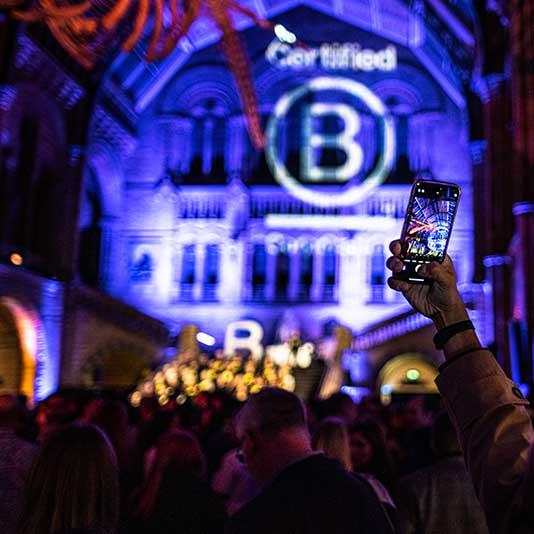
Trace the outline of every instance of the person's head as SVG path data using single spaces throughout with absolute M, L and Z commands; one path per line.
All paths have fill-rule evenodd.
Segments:
M 462 453 L 460 445 L 455 428 L 449 417 L 447 412 L 443 411 L 438 414 L 435 419 L 432 427 L 431 440 L 431 444 L 432 450 L 436 458 L 442 458 L 448 456 L 461 455 Z
M 19 402 L 15 395 L 5 394 L 0 395 L 0 428 L 6 428 L 15 429 L 19 426 L 21 412 Z
M 67 425 L 73 422 L 76 416 L 76 408 L 73 402 L 69 401 L 60 394 L 53 394 L 46 399 L 38 406 L 36 414 L 36 419 L 39 429 L 39 442 L 45 441 L 50 434 Z
M 373 475 L 381 481 L 387 484 L 391 481 L 393 468 L 392 460 L 386 446 L 386 440 L 385 431 L 381 424 L 372 419 L 357 422 L 351 427 L 349 436 L 351 453 L 352 470 L 369 473 Z
M 139 494 L 136 514 L 146 519 L 152 514 L 163 482 L 170 477 L 174 479 L 181 477 L 203 478 L 206 474 L 207 466 L 206 459 L 199 442 L 194 434 L 187 431 L 174 429 L 162 434 L 156 443 L 154 451 L 154 458 L 149 470 L 146 481 Z
M 312 445 L 314 450 L 322 450 L 327 457 L 338 460 L 343 465 L 346 470 L 350 471 L 352 466 L 351 459 L 349 439 L 347 429 L 344 421 L 339 418 L 331 417 L 320 422 L 312 438 Z
M 151 422 L 159 411 L 159 405 L 156 397 L 144 397 L 141 401 L 139 408 L 139 416 L 141 423 Z
M 24 508 L 18 534 L 37 534 L 76 529 L 91 530 L 106 533 L 114 532 L 117 525 L 119 509 L 119 497 L 118 474 L 116 459 L 112 448 L 104 434 L 94 426 L 72 425 L 57 431 L 45 441 L 30 472 L 26 487 Z
M 310 437 L 308 432 L 304 405 L 296 395 L 282 389 L 274 388 L 265 388 L 258 393 L 250 397 L 242 409 L 237 413 L 235 423 L 236 436 L 241 447 L 245 461 L 251 473 L 260 484 L 266 483 L 289 463 L 311 451 Z
M 425 396 L 421 395 L 417 395 L 409 400 L 406 404 L 404 414 L 405 424 L 406 428 L 413 430 L 421 428 L 426 428 L 431 425 L 433 418 L 433 412 Z
M 155 460 L 154 471 L 162 472 L 167 470 L 177 474 L 183 474 L 199 478 L 203 478 L 206 473 L 206 460 L 200 444 L 197 438 L 193 433 L 183 430 L 174 429 L 167 432 L 160 437 L 156 445 L 156 456 Z
M 344 420 L 347 425 L 351 425 L 355 420 L 357 412 L 356 406 L 350 396 L 344 393 L 339 392 L 332 395 L 323 402 L 323 410 L 324 416 L 331 417 L 338 417 Z

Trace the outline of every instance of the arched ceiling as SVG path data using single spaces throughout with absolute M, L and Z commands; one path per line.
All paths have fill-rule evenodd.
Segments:
M 257 12 L 261 17 L 276 20 L 276 16 L 300 6 L 305 6 L 387 39 L 396 44 L 409 48 L 420 62 L 436 80 L 453 102 L 460 107 L 464 106 L 464 85 L 469 82 L 476 49 L 475 36 L 476 18 L 471 2 L 467 0 L 322 0 L 240 0 L 243 4 Z M 153 102 L 194 53 L 218 41 L 221 35 L 210 20 L 204 17 L 198 20 L 169 57 L 160 62 L 148 64 L 143 59 L 147 44 L 145 39 L 129 54 L 120 54 L 110 65 L 103 87 L 102 99 L 131 123 Z M 234 20 L 237 28 L 244 30 L 254 24 L 249 20 L 237 15 Z

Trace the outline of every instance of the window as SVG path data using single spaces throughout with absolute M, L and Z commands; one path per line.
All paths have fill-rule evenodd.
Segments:
M 264 244 L 255 244 L 253 249 L 252 268 L 252 288 L 253 292 L 252 295 L 253 300 L 263 299 L 264 295 L 264 290 L 266 282 L 266 248 Z
M 205 263 L 204 270 L 204 300 L 216 300 L 216 292 L 219 279 L 219 245 L 211 244 L 206 247 Z
M 275 296 L 277 300 L 286 300 L 289 282 L 289 267 L 290 261 L 286 243 L 279 247 L 276 259 Z
M 324 288 L 323 299 L 327 301 L 332 301 L 336 299 L 335 288 L 337 281 L 337 259 L 335 246 L 331 245 L 327 245 L 324 252 Z
M 185 246 L 183 250 L 182 268 L 181 287 L 181 298 L 185 300 L 191 299 L 193 294 L 193 285 L 195 282 L 195 272 L 196 262 L 195 245 L 191 244 Z
M 371 301 L 377 303 L 384 302 L 385 267 L 385 254 L 383 245 L 375 245 L 371 258 Z
M 313 251 L 311 243 L 305 243 L 300 250 L 300 270 L 299 291 L 298 296 L 299 300 L 305 300 L 309 299 L 313 276 Z

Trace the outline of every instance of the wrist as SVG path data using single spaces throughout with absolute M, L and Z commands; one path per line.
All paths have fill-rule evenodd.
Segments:
M 447 360 L 454 357 L 459 353 L 471 350 L 475 350 L 481 348 L 482 346 L 474 330 L 469 330 L 457 334 L 449 339 L 448 341 L 444 346 L 443 351 Z
M 440 310 L 431 317 L 438 331 L 450 325 L 464 321 L 469 320 L 469 316 L 466 309 L 462 301 L 444 310 Z

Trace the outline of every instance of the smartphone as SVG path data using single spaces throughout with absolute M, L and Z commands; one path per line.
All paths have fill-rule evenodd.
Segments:
M 394 274 L 394 278 L 404 280 L 414 284 L 430 284 L 429 280 L 418 274 L 418 270 L 422 264 L 438 261 L 440 264 L 445 258 L 448 245 L 461 194 L 461 190 L 458 185 L 441 182 L 417 180 L 412 187 L 401 238 L 402 249 L 400 256 L 405 266 L 404 270 Z

